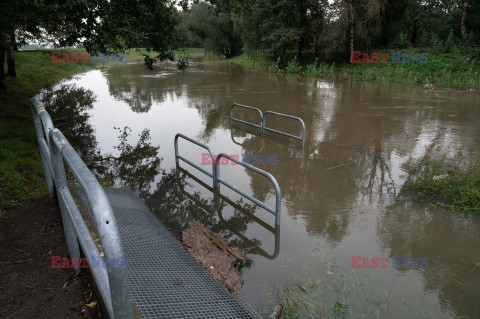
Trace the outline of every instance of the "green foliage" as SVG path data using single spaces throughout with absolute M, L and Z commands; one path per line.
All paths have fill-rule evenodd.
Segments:
M 188 58 L 184 57 L 180 57 L 178 60 L 177 65 L 178 69 L 184 73 L 186 73 L 186 71 L 189 65 L 188 60 Z
M 144 47 L 148 52 L 154 52 L 156 58 L 162 61 L 167 59 L 174 60 L 173 51 L 178 46 L 176 34 L 179 21 L 179 16 L 173 4 L 167 0 L 144 0 L 140 2 L 132 2 L 128 0 L 118 0 L 114 1 L 102 2 L 98 10 L 98 15 L 102 23 L 96 27 L 95 32 L 86 36 L 85 46 L 89 52 L 91 50 L 96 50 L 104 52 L 115 51 L 121 51 L 127 49 Z M 149 64 L 152 60 L 147 56 L 144 61 Z
M 297 60 L 297 59 L 296 55 L 291 61 L 287 63 L 286 70 L 287 73 L 299 73 L 302 69 Z
M 282 72 L 279 66 L 280 62 L 280 57 L 279 57 L 276 62 L 276 63 L 270 66 L 269 67 L 268 69 L 270 73 L 280 73 Z
M 467 160 L 454 164 L 447 161 L 444 155 L 443 159 L 437 160 L 430 158 L 423 159 L 418 165 L 418 171 L 410 185 L 417 191 L 418 198 L 428 203 L 433 207 L 443 207 L 451 210 L 455 212 L 463 212 L 480 213 L 480 163 L 475 160 Z
M 193 5 L 190 11 L 184 15 L 186 26 L 194 35 L 202 40 L 205 48 L 225 57 L 228 58 L 235 56 L 241 53 L 242 47 L 241 39 L 234 29 L 232 18 L 230 13 L 226 12 L 217 12 L 214 7 L 206 3 L 199 3 Z

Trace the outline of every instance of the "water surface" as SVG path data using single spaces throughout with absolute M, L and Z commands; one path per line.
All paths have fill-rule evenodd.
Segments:
M 174 225 L 183 226 L 193 217 L 247 250 L 251 265 L 243 269 L 244 283 L 242 291 L 262 309 L 273 309 L 273 289 L 281 290 L 292 277 L 318 279 L 327 296 L 323 314 L 371 317 L 435 317 L 448 318 L 480 316 L 480 271 L 471 264 L 480 262 L 480 218 L 431 209 L 415 201 L 404 185 L 409 177 L 409 165 L 425 156 L 445 152 L 454 157 L 469 153 L 477 157 L 480 144 L 480 96 L 429 91 L 414 87 L 373 83 L 334 83 L 261 73 L 233 65 L 208 65 L 194 64 L 186 76 L 176 71 L 174 65 L 167 64 L 148 72 L 142 64 L 113 65 L 109 70 L 90 71 L 60 85 L 44 95 L 48 110 L 71 143 L 108 186 L 134 188 L 153 210 Z M 210 146 L 215 154 L 276 156 L 278 163 L 257 164 L 278 180 L 282 194 L 281 226 L 275 230 L 274 216 L 223 186 L 220 198 L 211 192 L 212 179 L 184 163 L 176 169 L 173 140 L 176 133 L 182 133 Z M 234 102 L 301 117 L 306 125 L 306 144 L 304 149 L 299 141 L 269 133 L 261 139 L 259 129 L 230 122 L 230 105 Z M 273 207 L 275 203 L 275 190 L 266 178 L 236 165 L 223 165 L 220 169 L 222 178 Z M 352 269 L 352 256 L 387 258 L 394 256 L 428 259 L 428 268 L 398 269 L 392 267 L 371 269 Z M 298 122 L 271 116 L 267 121 L 267 126 L 297 135 L 301 132 Z M 205 150 L 181 140 L 179 146 L 181 154 L 200 165 Z M 258 113 L 237 109 L 234 116 L 259 124 Z M 345 306 L 334 308 L 335 299 Z M 340 281 L 344 286 L 333 289 Z

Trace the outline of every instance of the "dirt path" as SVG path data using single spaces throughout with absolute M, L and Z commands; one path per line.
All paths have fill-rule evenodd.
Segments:
M 7 212 L 0 220 L 0 318 L 98 318 L 100 314 L 99 308 L 92 303 L 97 299 L 90 285 L 90 280 L 86 271 L 82 271 L 77 277 L 71 269 L 51 269 L 51 256 L 69 257 L 65 241 L 62 222 L 57 202 L 45 196 L 21 207 Z

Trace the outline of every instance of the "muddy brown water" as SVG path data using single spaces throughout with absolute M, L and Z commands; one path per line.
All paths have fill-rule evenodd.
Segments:
M 174 64 L 164 64 L 148 72 L 142 64 L 116 65 L 106 70 L 93 70 L 56 86 L 43 97 L 54 120 L 83 158 L 107 186 L 128 186 L 134 188 L 152 209 L 175 226 L 182 227 L 193 217 L 248 251 L 249 265 L 243 268 L 243 293 L 262 310 L 270 311 L 275 303 L 274 291 L 290 288 L 298 299 L 310 303 L 317 316 L 376 317 L 384 318 L 427 317 L 435 318 L 480 317 L 480 269 L 473 264 L 480 262 L 480 218 L 431 209 L 415 201 L 405 185 L 409 177 L 409 165 L 426 155 L 448 152 L 449 156 L 480 155 L 480 96 L 429 91 L 422 88 L 370 82 L 358 83 L 329 82 L 251 71 L 235 65 L 205 65 L 194 63 L 186 76 L 175 70 Z M 211 192 L 212 179 L 182 162 L 176 171 L 173 140 L 176 133 L 182 133 L 210 146 L 213 152 L 265 159 L 255 165 L 272 174 L 280 184 L 282 199 L 281 226 L 275 230 L 274 216 L 223 186 L 220 197 Z M 230 105 L 234 102 L 301 117 L 306 124 L 306 144 L 304 149 L 299 141 L 268 132 L 262 139 L 258 128 L 230 123 Z M 222 178 L 273 207 L 275 203 L 275 190 L 267 179 L 237 165 L 221 165 L 220 172 Z M 390 258 L 385 268 L 352 268 L 352 256 Z M 299 122 L 273 117 L 267 119 L 267 126 L 293 134 L 300 134 Z M 201 166 L 204 150 L 185 141 L 179 141 L 180 153 Z M 414 268 L 392 268 L 394 256 L 405 258 L 422 258 L 427 262 Z M 234 116 L 258 124 L 260 120 L 257 114 L 248 110 L 235 109 Z M 310 285 L 317 281 L 316 290 Z

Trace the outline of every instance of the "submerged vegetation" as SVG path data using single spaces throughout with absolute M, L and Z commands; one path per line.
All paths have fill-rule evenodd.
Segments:
M 311 250 L 301 251 L 301 268 L 293 273 L 287 270 L 291 264 L 296 264 L 287 260 L 283 266 L 288 274 L 285 281 L 281 285 L 274 288 L 272 294 L 276 304 L 280 304 L 282 309 L 280 317 L 285 319 L 296 318 L 381 318 L 388 317 L 392 307 L 400 307 L 415 316 L 430 317 L 411 308 L 415 302 L 410 298 L 393 302 L 392 293 L 396 287 L 395 282 L 397 277 L 393 276 L 391 282 L 385 285 L 384 291 L 380 291 L 375 288 L 375 276 L 357 273 L 353 270 L 347 271 L 340 265 L 338 260 L 330 258 L 327 254 L 327 250 L 316 247 Z
M 459 163 L 447 160 L 445 155 L 439 160 L 428 158 L 423 159 L 418 163 L 414 176 L 409 184 L 417 193 L 418 199 L 426 202 L 432 207 L 442 207 L 455 212 L 480 213 L 480 163 L 473 159 L 465 160 Z
M 319 62 L 318 57 L 312 62 L 301 65 L 295 56 L 283 68 L 280 57 L 274 63 L 258 56 L 252 57 L 246 54 L 222 61 L 236 63 L 250 68 L 266 70 L 271 73 L 299 73 L 308 78 L 317 78 L 332 81 L 338 80 L 343 81 L 374 81 L 418 85 L 430 89 L 450 89 L 468 92 L 480 92 L 480 59 L 471 57 L 468 53 L 442 53 L 429 48 L 402 50 L 407 53 L 416 53 L 425 52 L 429 53 L 427 63 L 381 63 L 367 64 L 333 63 Z

